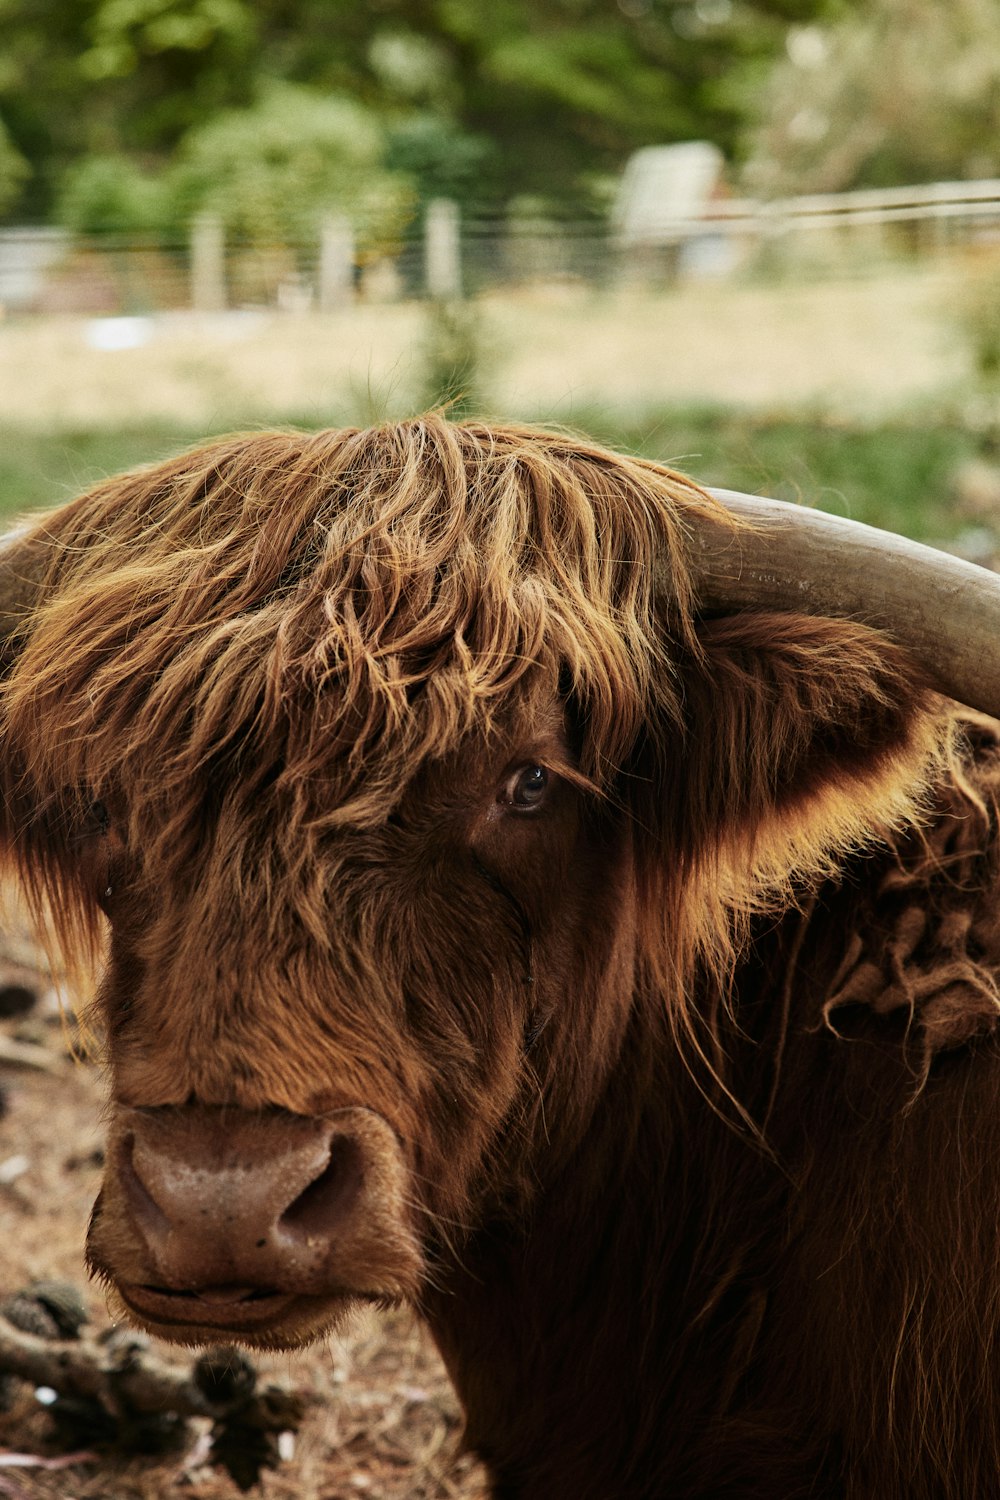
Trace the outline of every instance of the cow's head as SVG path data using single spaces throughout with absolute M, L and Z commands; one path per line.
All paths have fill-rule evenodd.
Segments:
M 794 614 L 724 613 L 734 553 L 758 545 L 711 498 L 675 473 L 545 433 L 425 420 L 372 431 L 238 437 L 98 487 L 7 544 L 6 675 L 0 721 L 7 846 L 71 956 L 91 946 L 105 955 L 94 1015 L 108 1052 L 112 1104 L 106 1179 L 90 1226 L 89 1259 L 136 1319 L 166 1338 L 292 1345 L 319 1332 L 356 1300 L 418 1299 L 478 1223 L 521 1209 L 582 1138 L 644 995 L 702 1053 L 712 1020 L 692 1013 L 685 982 L 696 953 L 722 968 L 733 914 L 828 868 L 831 860 L 908 811 L 940 737 L 916 668 L 885 638 L 862 626 Z M 696 585 L 714 612 L 697 617 Z

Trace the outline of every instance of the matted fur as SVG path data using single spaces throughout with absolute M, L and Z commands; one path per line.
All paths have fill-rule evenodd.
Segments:
M 942 743 L 940 722 L 918 708 L 909 667 L 883 640 L 847 624 L 801 621 L 785 641 L 785 621 L 699 633 L 684 546 L 684 526 L 720 506 L 682 474 L 557 434 L 515 426 L 456 425 L 430 417 L 370 430 L 236 435 L 100 485 L 37 523 L 30 538 L 52 545 L 42 601 L 1 696 L 0 744 L 8 810 L 14 810 L 13 847 L 40 911 L 54 912 L 66 963 L 98 949 L 102 931 L 91 901 L 79 901 L 72 838 L 89 803 L 111 799 L 127 811 L 130 841 L 164 886 L 184 877 L 224 788 L 231 817 L 262 828 L 286 882 L 297 870 L 302 918 L 318 838 L 341 822 L 378 824 L 419 767 L 470 737 L 486 737 L 540 681 L 574 700 L 582 775 L 600 790 L 626 796 L 656 839 L 647 864 L 651 908 L 670 917 L 649 943 L 677 996 L 696 951 L 728 963 L 732 915 L 748 914 L 827 874 L 843 854 L 880 838 L 912 814 Z M 822 776 L 785 771 L 786 760 L 809 761 L 816 734 L 876 714 L 843 765 Z M 690 742 L 667 884 L 660 840 L 680 735 Z M 670 558 L 671 595 L 653 595 L 662 559 Z M 746 669 L 747 655 L 773 663 L 765 675 Z M 898 717 L 898 734 L 885 734 L 881 710 Z
M 514 694 L 537 678 L 567 683 L 587 718 L 581 770 L 599 784 L 607 782 L 650 713 L 677 718 L 677 694 L 663 627 L 692 649 L 690 583 L 681 564 L 666 618 L 657 615 L 648 582 L 663 550 L 680 559 L 683 516 L 713 503 L 680 475 L 571 441 L 515 428 L 458 427 L 430 419 L 378 430 L 236 436 L 104 484 L 40 521 L 34 535 L 51 541 L 52 563 L 30 633 L 3 694 L 3 748 L 10 793 L 27 795 L 39 836 L 18 828 L 49 862 L 80 809 L 71 798 L 122 798 L 129 811 L 131 838 L 166 881 L 189 859 L 210 800 L 226 777 L 249 811 L 268 789 L 282 809 L 267 825 L 293 865 L 308 857 L 313 835 L 341 822 L 378 822 L 389 812 L 419 765 L 452 749 L 470 732 L 489 735 Z

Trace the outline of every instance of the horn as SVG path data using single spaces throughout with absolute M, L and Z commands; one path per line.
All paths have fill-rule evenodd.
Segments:
M 716 520 L 704 514 L 691 523 L 690 545 L 696 595 L 703 610 L 731 612 L 742 608 L 785 610 L 852 619 L 880 628 L 913 653 L 934 688 L 968 706 L 1000 718 L 1000 575 L 921 544 L 854 521 L 796 505 L 723 489 L 709 490 L 727 512 Z

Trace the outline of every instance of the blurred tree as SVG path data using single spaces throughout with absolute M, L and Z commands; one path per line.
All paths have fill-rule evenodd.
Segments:
M 250 99 L 257 62 L 257 33 L 252 6 L 241 0 L 99 0 L 90 6 L 86 45 L 78 58 L 78 69 L 102 115 L 110 144 L 129 149 L 159 151 L 172 145 L 184 131 L 223 107 Z
M 448 120 L 428 111 L 408 116 L 389 129 L 386 166 L 405 175 L 413 183 L 418 202 L 422 205 L 435 198 L 450 198 L 463 205 L 475 207 L 483 195 L 483 182 L 497 179 L 498 146 L 485 135 L 464 131 Z
M 86 149 L 80 101 L 82 85 L 76 58 L 85 45 L 81 16 L 70 0 L 54 0 L 48 12 L 40 0 L 0 0 L 0 109 L 14 145 L 31 166 L 31 174 L 22 180 L 22 191 L 0 208 L 37 220 L 45 217 L 51 206 L 55 180 L 67 160 Z
M 24 182 L 30 174 L 30 168 L 26 160 L 13 144 L 2 120 L 0 120 L 0 214 L 10 204 L 17 200 Z
M 170 227 L 171 216 L 168 191 L 164 181 L 146 174 L 131 160 L 115 155 L 93 155 L 83 157 L 68 168 L 63 178 L 56 206 L 56 216 L 61 225 L 82 234 L 111 233 L 129 235 Z
M 747 183 L 760 192 L 831 191 L 854 187 L 1000 175 L 1000 5 L 994 0 L 875 0 L 830 26 L 811 25 L 789 31 L 785 54 L 762 94 L 760 120 L 747 169 Z
M 788 23 L 805 24 L 864 4 L 864 0 L 494 0 L 486 7 L 477 0 L 86 0 L 0 0 L 0 105 L 14 145 L 35 171 L 17 211 L 40 218 L 51 212 L 65 168 L 87 155 L 128 156 L 146 168 L 173 158 L 181 139 L 229 109 L 257 106 L 272 81 L 305 85 L 376 110 L 388 127 L 393 162 L 413 175 L 422 196 L 446 191 L 496 204 L 519 192 L 576 200 L 585 184 L 620 167 L 630 150 L 645 144 L 706 136 L 730 152 L 736 148 L 752 91 L 746 86 L 782 48 Z
M 16 145 L 35 170 L 16 208 L 28 218 L 45 218 L 52 212 L 66 168 L 87 155 L 109 156 L 134 154 L 154 161 L 170 151 L 184 130 L 220 108 L 252 98 L 259 49 L 252 7 L 239 0 L 61 0 L 0 0 L 0 107 Z
M 274 83 L 266 87 L 259 103 L 252 108 L 222 112 L 185 135 L 172 176 L 181 219 L 206 211 L 218 215 L 228 233 L 249 244 L 264 245 L 315 241 L 322 217 L 334 210 L 350 218 L 362 243 L 371 247 L 392 242 L 409 217 L 411 200 L 405 180 L 381 167 L 385 138 L 378 118 L 362 104 L 297 85 Z
M 786 24 L 827 14 L 839 0 L 554 0 L 495 0 L 487 7 L 475 0 L 375 0 L 364 66 L 379 77 L 382 93 L 401 101 L 413 84 L 414 70 L 386 70 L 390 40 L 398 50 L 414 38 L 433 43 L 436 78 L 432 100 L 437 115 L 495 149 L 481 162 L 476 181 L 480 198 L 497 201 L 525 193 L 577 202 L 595 177 L 619 170 L 629 152 L 641 145 L 707 136 L 729 151 L 735 149 L 745 117 L 748 90 L 733 87 L 733 78 L 753 73 L 782 47 Z

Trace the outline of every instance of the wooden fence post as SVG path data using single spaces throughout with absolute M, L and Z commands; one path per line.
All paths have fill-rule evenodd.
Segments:
M 446 199 L 435 199 L 428 204 L 425 225 L 425 280 L 427 293 L 435 300 L 446 301 L 461 298 L 462 292 L 460 241 L 460 221 L 458 205 L 454 201 Z
M 324 218 L 321 228 L 320 253 L 318 275 L 318 304 L 321 312 L 332 311 L 351 303 L 354 293 L 354 271 L 355 245 L 352 225 L 344 215 L 334 214 Z
M 226 305 L 225 262 L 225 246 L 222 222 L 216 215 L 206 214 L 197 217 L 193 222 L 191 230 L 191 302 L 194 309 L 203 312 L 223 311 Z

